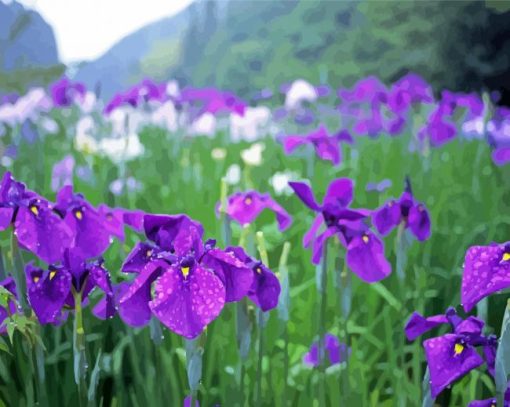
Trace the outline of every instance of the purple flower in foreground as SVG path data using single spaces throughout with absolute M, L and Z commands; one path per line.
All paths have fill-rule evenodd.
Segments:
M 73 104 L 74 102 L 84 98 L 86 91 L 85 84 L 78 82 L 72 82 L 66 77 L 64 77 L 54 83 L 50 87 L 50 91 L 54 106 L 59 107 L 67 107 Z
M 386 235 L 399 225 L 402 224 L 411 231 L 416 238 L 421 241 L 427 240 L 430 236 L 431 225 L 430 224 L 430 217 L 427 209 L 423 204 L 416 201 L 413 196 L 409 180 L 407 178 L 406 183 L 406 189 L 402 195 L 398 200 L 390 200 L 380 208 L 376 210 L 372 216 L 373 222 L 380 234 Z
M 3 177 L 0 186 L 0 230 L 4 230 L 13 224 L 14 228 L 14 233 L 21 247 L 32 252 L 45 261 L 51 263 L 61 259 L 65 248 L 71 245 L 73 237 L 72 232 L 62 219 L 53 211 L 50 203 L 38 196 L 35 192 L 28 190 L 24 184 L 15 180 L 10 173 L 6 172 Z
M 285 209 L 278 204 L 268 193 L 263 194 L 253 190 L 245 192 L 238 192 L 228 197 L 227 202 L 227 207 L 225 210 L 229 217 L 244 226 L 253 223 L 263 210 L 268 209 L 275 213 L 280 232 L 286 229 L 292 224 L 292 218 Z M 220 209 L 221 203 L 216 205 L 217 214 Z
M 216 248 L 214 240 L 202 241 L 203 229 L 201 225 L 184 215 L 144 215 L 145 235 L 151 242 L 138 243 L 124 263 L 122 270 L 136 274 L 134 280 L 120 301 L 119 313 L 125 322 L 133 326 L 142 326 L 148 322 L 152 313 L 166 326 L 174 332 L 187 338 L 193 338 L 199 335 L 209 323 L 219 315 L 225 303 L 239 300 L 253 291 L 255 275 L 250 263 L 246 262 L 236 256 L 236 249 L 224 251 Z M 152 287 L 154 283 L 154 296 L 152 296 Z
M 318 213 L 310 229 L 303 238 L 303 246 L 308 247 L 313 241 L 313 253 L 312 260 L 313 264 L 319 264 L 322 255 L 323 247 L 329 237 L 336 235 L 347 251 L 346 262 L 350 269 L 359 277 L 366 282 L 376 282 L 388 276 L 391 272 L 391 266 L 384 255 L 384 246 L 380 239 L 371 231 L 366 222 L 371 212 L 364 209 L 352 209 L 348 207 L 353 198 L 353 181 L 347 178 L 340 178 L 332 181 L 328 187 L 326 194 L 321 205 L 316 202 L 313 192 L 307 184 L 299 182 L 289 182 L 290 186 L 306 206 Z M 327 229 L 317 236 L 319 229 L 324 225 Z
M 494 375 L 494 368 L 497 339 L 494 335 L 486 336 L 481 334 L 485 323 L 476 317 L 471 316 L 464 320 L 458 316 L 453 308 L 449 308 L 444 315 L 438 315 L 426 318 L 416 312 L 411 316 L 405 327 L 405 333 L 409 340 L 413 340 L 418 336 L 441 324 L 447 324 L 451 326 L 452 332 L 444 335 L 425 340 L 423 344 L 430 373 L 431 394 L 434 399 L 441 391 L 466 374 L 486 362 L 490 374 Z M 483 347 L 485 359 L 480 356 L 476 349 L 478 347 Z
M 482 400 L 475 400 L 470 402 L 467 407 L 496 407 L 497 405 L 497 400 L 495 397 L 493 398 Z M 503 407 L 510 407 L 510 383 L 509 383 L 505 392 L 504 397 L 503 403 Z
M 464 262 L 464 268 L 462 280 L 461 295 L 462 305 L 467 312 L 471 310 L 480 300 L 491 294 L 506 288 L 510 286 L 510 241 L 502 244 L 493 244 L 486 246 L 472 246 L 467 250 Z
M 317 154 L 321 159 L 331 161 L 335 166 L 341 163 L 341 152 L 340 143 L 343 142 L 351 144 L 353 140 L 350 134 L 345 130 L 341 131 L 335 135 L 330 135 L 327 129 L 323 124 L 319 128 L 306 135 L 294 135 L 284 136 L 283 143 L 284 150 L 287 155 L 291 154 L 295 149 L 302 145 L 308 144 L 312 144 Z
M 31 306 L 41 324 L 59 324 L 63 319 L 62 309 L 74 309 L 75 304 L 73 292 L 80 292 L 82 302 L 86 301 L 91 291 L 97 287 L 105 293 L 106 303 L 104 316 L 108 318 L 115 314 L 115 307 L 114 296 L 109 275 L 103 265 L 103 260 L 87 261 L 82 257 L 82 253 L 74 249 L 67 249 L 60 265 L 50 265 L 47 270 L 36 267 L 30 263 L 25 268 L 28 298 Z
M 329 333 L 327 333 L 324 338 L 324 348 L 329 361 L 329 365 L 333 365 L 345 362 L 348 358 L 350 356 L 351 350 L 346 344 L 340 343 L 337 337 Z M 319 349 L 318 342 L 314 342 L 307 353 L 303 357 L 303 363 L 308 366 L 315 367 L 319 366 L 320 362 L 319 357 Z

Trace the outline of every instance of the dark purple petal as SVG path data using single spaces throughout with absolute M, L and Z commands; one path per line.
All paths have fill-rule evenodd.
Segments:
M 317 203 L 314 196 L 313 192 L 310 187 L 306 183 L 300 182 L 289 182 L 289 186 L 293 189 L 296 194 L 306 206 L 315 211 L 319 211 L 320 207 Z
M 379 233 L 384 236 L 391 232 L 394 228 L 398 226 L 401 221 L 401 210 L 400 206 L 395 201 L 391 200 L 380 208 L 376 210 L 372 217 L 372 220 Z
M 340 342 L 336 336 L 329 333 L 327 333 L 324 340 L 325 342 L 325 349 L 328 355 L 331 365 L 335 365 L 336 364 L 345 362 L 348 358 L 350 354 L 350 350 L 346 344 Z
M 27 285 L 28 300 L 38 319 L 41 324 L 56 323 L 60 322 L 62 315 L 61 311 L 67 297 L 71 291 L 71 275 L 64 269 L 59 269 L 43 270 L 35 267 L 29 263 L 25 269 Z
M 510 286 L 510 251 L 507 244 L 501 245 L 479 246 L 469 247 L 465 257 L 461 291 L 461 298 L 464 309 L 468 312 L 473 308 L 476 303 L 486 296 Z
M 499 147 L 492 152 L 492 159 L 496 165 L 501 166 L 507 164 L 510 160 L 510 147 Z
M 105 318 L 111 318 L 115 314 L 116 310 L 116 306 L 114 298 L 114 294 L 112 286 L 108 272 L 103 268 L 102 264 L 98 265 L 93 265 L 89 272 L 89 279 L 91 283 L 101 289 L 105 294 L 105 312 L 104 314 Z
M 233 251 L 226 252 L 219 249 L 212 249 L 205 254 L 201 262 L 202 265 L 216 274 L 221 280 L 225 287 L 226 292 L 225 301 L 230 302 L 238 301 L 247 295 L 254 281 L 253 271 L 240 259 L 236 257 Z
M 186 407 L 191 407 L 192 403 L 192 398 L 191 396 L 187 396 L 184 400 L 184 402 L 183 406 Z M 194 407 L 200 407 L 199 401 L 197 399 Z
M 213 273 L 196 264 L 192 270 L 182 271 L 180 266 L 171 266 L 157 281 L 155 285 L 155 298 L 150 303 L 151 310 L 162 323 L 174 332 L 188 339 L 192 339 L 199 335 L 207 325 L 219 315 L 225 303 L 225 287 L 219 278 Z
M 144 218 L 145 214 L 143 211 L 137 210 L 124 210 L 123 217 L 124 223 L 129 226 L 134 230 L 138 232 L 142 232 L 144 229 Z
M 95 316 L 100 319 L 107 319 L 108 315 L 109 301 L 107 296 L 105 295 L 94 307 L 92 311 Z M 120 300 L 125 294 L 128 290 L 130 285 L 128 282 L 122 282 L 113 286 L 113 290 L 115 307 L 118 308 Z
M 447 334 L 442 336 L 426 340 L 424 343 L 425 352 L 430 372 L 431 388 L 432 397 L 435 398 L 443 390 L 452 383 L 466 374 L 473 369 L 483 364 L 483 360 L 476 350 L 462 342 L 459 336 L 452 334 Z
M 408 221 L 407 223 L 411 231 L 418 240 L 421 241 L 427 240 L 430 236 L 431 232 L 431 226 L 430 217 L 428 212 L 424 205 L 420 204 L 412 206 L 409 211 Z
M 319 364 L 319 356 L 318 343 L 314 342 L 311 346 L 308 352 L 304 355 L 303 356 L 302 360 L 303 364 L 313 367 L 317 367 Z
M 121 267 L 121 271 L 127 273 L 139 273 L 153 257 L 157 253 L 157 249 L 150 244 L 142 242 L 138 242 L 124 261 Z
M 352 202 L 353 198 L 353 192 L 354 184 L 352 180 L 348 178 L 340 178 L 332 181 L 329 185 L 323 200 L 323 206 L 329 205 L 333 205 L 342 207 L 346 207 Z
M 98 206 L 98 213 L 103 217 L 104 226 L 111 236 L 117 237 L 119 240 L 124 241 L 125 237 L 124 230 L 124 213 L 122 209 L 113 209 L 103 204 Z
M 8 207 L 3 207 L 1 208 L 0 209 L 0 231 L 2 231 L 6 229 L 10 226 L 14 212 L 14 208 Z
M 349 244 L 347 248 L 347 254 L 346 259 L 348 267 L 360 278 L 364 281 L 370 283 L 382 280 L 391 273 L 391 266 L 385 257 L 384 252 L 384 245 L 377 236 L 370 232 L 354 237 Z
M 249 298 L 265 312 L 274 308 L 278 305 L 278 301 L 281 290 L 281 287 L 278 279 L 273 272 L 260 262 L 254 269 L 255 275 L 252 287 L 250 291 Z
M 151 299 L 151 285 L 161 274 L 165 270 L 169 267 L 164 261 L 151 261 L 136 277 L 131 284 L 128 289 L 119 301 L 119 314 L 123 321 L 129 325 L 136 327 L 145 325 L 150 321 L 151 315 L 151 310 L 149 306 Z
M 161 249 L 175 252 L 178 256 L 185 255 L 193 249 L 198 255 L 202 249 L 202 244 L 203 228 L 201 224 L 191 219 L 185 215 L 158 215 L 146 214 L 144 217 L 144 229 L 147 237 L 158 245 Z
M 475 400 L 470 402 L 467 407 L 494 407 L 497 405 L 497 401 L 496 398 L 489 398 L 491 399 L 479 400 Z M 507 407 L 506 404 L 503 406 Z
M 468 318 L 460 322 L 455 324 L 455 334 L 470 334 L 476 336 L 481 335 L 483 328 L 485 324 L 482 320 L 478 318 L 473 316 L 469 316 Z
M 411 316 L 406 324 L 405 329 L 405 333 L 409 341 L 411 341 L 415 339 L 419 336 L 440 325 L 449 323 L 448 318 L 444 315 L 437 315 L 430 317 L 425 318 L 420 314 L 418 312 L 414 312 Z
M 484 346 L 483 347 L 483 351 L 488 371 L 494 378 L 495 376 L 495 366 L 497 347 L 497 342 L 486 345 Z
M 41 259 L 48 263 L 54 263 L 61 260 L 65 249 L 71 246 L 73 238 L 72 231 L 66 223 L 41 202 L 37 202 L 29 205 L 29 207 L 19 207 L 14 226 L 14 232 L 21 246 L 37 255 Z

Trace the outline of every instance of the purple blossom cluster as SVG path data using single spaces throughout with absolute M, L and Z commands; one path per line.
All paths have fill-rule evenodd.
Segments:
M 20 247 L 31 252 L 48 266 L 41 267 L 30 261 L 25 268 L 28 301 L 41 324 L 60 324 L 77 305 L 77 300 L 86 305 L 91 292 L 96 288 L 104 292 L 104 296 L 92 311 L 99 318 L 111 318 L 117 313 L 130 326 L 142 326 L 148 323 L 153 315 L 172 331 L 186 338 L 195 338 L 217 317 L 227 302 L 235 302 L 247 297 L 265 312 L 277 306 L 280 291 L 280 281 L 265 264 L 249 255 L 240 247 L 217 248 L 213 239 L 203 240 L 204 231 L 202 225 L 185 215 L 157 215 L 120 208 L 110 208 L 103 204 L 95 207 L 67 184 L 58 191 L 55 203 L 45 199 L 6 173 L 0 185 L 0 228 L 4 230 L 11 226 Z M 114 284 L 102 257 L 114 238 L 124 240 L 124 226 L 145 234 L 145 240 L 137 243 L 122 265 L 121 272 L 134 275 L 133 281 Z M 282 217 L 283 225 L 288 226 L 290 219 L 284 210 L 269 197 L 252 191 L 248 194 L 253 203 L 253 207 L 238 208 L 232 216 L 253 220 L 261 210 L 268 205 Z M 18 292 L 11 277 L 0 284 L 15 296 L 23 294 Z M 17 309 L 9 310 L 2 308 L 0 314 L 2 322 Z

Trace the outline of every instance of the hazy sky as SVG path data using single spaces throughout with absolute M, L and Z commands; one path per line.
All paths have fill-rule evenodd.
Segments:
M 193 0 L 18 0 L 23 4 L 40 12 L 47 22 L 52 25 L 56 36 L 60 58 L 65 63 L 80 60 L 96 58 L 105 52 L 115 43 L 126 35 L 151 22 L 174 14 L 186 7 Z

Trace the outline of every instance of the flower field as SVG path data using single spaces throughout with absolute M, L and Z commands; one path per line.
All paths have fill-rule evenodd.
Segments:
M 297 80 L 278 89 L 265 89 L 249 100 L 215 88 L 180 87 L 176 82 L 156 83 L 147 79 L 104 103 L 81 84 L 64 78 L 45 88 L 34 88 L 25 95 L 5 95 L 0 105 L 1 184 L 0 189 L 0 331 L 0 405 L 193 406 L 427 406 L 508 405 L 506 391 L 510 366 L 509 311 L 504 293 L 510 282 L 510 185 L 510 111 L 497 105 L 493 94 L 435 93 L 420 76 L 410 73 L 387 87 L 374 77 L 362 78 L 351 88 L 334 89 Z

